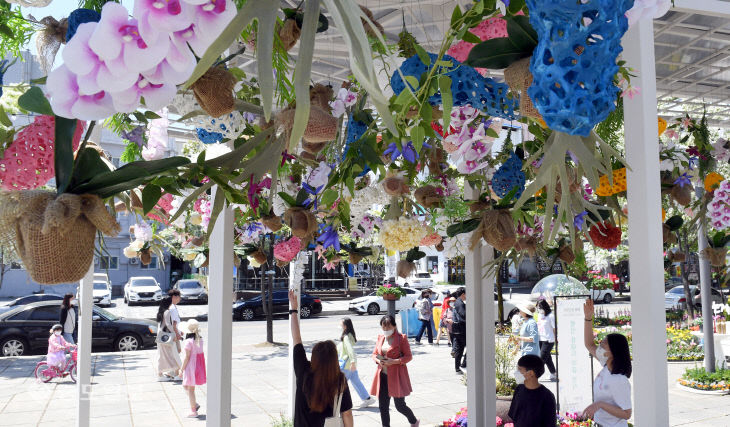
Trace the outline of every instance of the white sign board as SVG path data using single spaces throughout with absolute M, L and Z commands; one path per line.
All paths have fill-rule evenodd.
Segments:
M 557 298 L 556 309 L 556 318 L 558 349 L 557 363 L 559 381 L 558 385 L 560 413 L 571 412 L 581 412 L 592 403 L 592 391 L 591 360 L 588 352 L 583 343 L 584 314 L 583 310 L 584 298 Z

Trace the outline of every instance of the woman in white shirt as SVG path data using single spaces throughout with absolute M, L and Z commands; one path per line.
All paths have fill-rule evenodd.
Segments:
M 552 360 L 551 351 L 555 344 L 555 321 L 554 314 L 550 306 L 546 300 L 540 300 L 538 303 L 538 309 L 540 316 L 538 323 L 539 340 L 540 350 L 540 356 L 550 373 L 550 380 L 556 380 L 556 370 Z
M 593 301 L 589 298 L 584 305 L 584 343 L 589 352 L 604 366 L 597 376 L 593 383 L 594 402 L 585 409 L 583 413 L 585 417 L 592 417 L 599 427 L 628 427 L 627 420 L 632 416 L 631 387 L 629 380 L 632 370 L 630 351 L 626 337 L 620 334 L 609 334 L 597 347 L 594 342 L 593 331 L 593 318 L 594 310 Z

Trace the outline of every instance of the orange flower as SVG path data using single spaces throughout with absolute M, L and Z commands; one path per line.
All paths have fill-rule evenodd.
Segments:
M 704 181 L 704 187 L 707 192 L 711 192 L 715 190 L 724 179 L 724 177 L 718 173 L 712 172 L 707 175 Z
M 613 171 L 612 175 L 613 181 L 613 185 L 610 185 L 608 177 L 604 175 L 599 178 L 599 186 L 596 190 L 596 194 L 599 196 L 609 196 L 626 191 L 627 190 L 626 173 L 626 168 L 624 167 Z
M 665 131 L 667 127 L 667 121 L 664 119 L 660 117 L 658 117 L 658 136 L 661 136 Z

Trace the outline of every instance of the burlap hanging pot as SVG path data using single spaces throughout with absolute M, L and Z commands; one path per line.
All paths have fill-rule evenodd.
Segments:
M 568 245 L 563 244 L 559 249 L 558 256 L 564 263 L 570 264 L 574 262 L 576 257 L 572 248 Z
M 279 29 L 279 38 L 280 38 L 284 48 L 288 52 L 295 46 L 299 39 L 301 35 L 301 29 L 294 18 L 289 18 L 284 21 L 283 25 Z
M 278 216 L 271 212 L 261 218 L 261 222 L 268 228 L 273 232 L 279 231 L 282 227 L 282 222 L 281 217 Z
M 516 241 L 516 233 L 513 219 L 508 209 L 492 209 L 483 212 L 480 223 L 477 229 L 473 232 L 470 243 L 470 249 L 474 249 L 480 238 L 484 238 L 485 241 L 494 248 L 503 252 L 512 248 Z
M 687 184 L 680 186 L 679 184 L 675 184 L 671 189 L 670 195 L 677 203 L 683 206 L 689 205 L 691 201 L 691 186 Z
M 312 143 L 333 141 L 337 133 L 337 119 L 329 113 L 316 105 L 310 105 L 310 113 L 303 137 L 303 140 Z M 295 108 L 287 108 L 277 113 L 276 120 L 277 127 L 282 127 L 287 135 L 291 132 L 293 126 L 295 114 Z
M 515 62 L 504 70 L 504 75 L 505 81 L 512 91 L 516 91 L 521 92 L 519 108 L 521 115 L 532 118 L 539 121 L 543 120 L 541 115 L 535 106 L 532 100 L 527 93 L 527 89 L 532 85 L 533 77 L 529 69 L 531 57 L 528 57 Z
M 365 257 L 354 252 L 350 252 L 349 255 L 349 260 L 350 264 L 359 264 L 361 260 Z
M 324 85 L 317 82 L 310 90 L 310 99 L 311 105 L 315 105 L 319 107 L 325 111 L 330 112 L 331 110 L 329 103 L 334 97 L 334 91 L 332 86 Z
M 531 256 L 535 256 L 537 248 L 537 238 L 533 236 L 528 236 L 526 237 L 522 237 L 517 240 L 515 244 L 515 249 L 527 252 Z
M 221 66 L 217 67 L 212 67 L 192 85 L 194 95 L 201 108 L 213 118 L 217 118 L 231 113 L 235 106 L 235 101 L 233 91 L 236 81 L 235 77 L 227 70 Z
M 398 260 L 396 267 L 396 272 L 398 276 L 402 278 L 406 278 L 410 277 L 412 273 L 416 271 L 417 267 L 415 263 L 407 260 Z
M 293 235 L 299 238 L 304 242 L 310 241 L 318 227 L 316 219 L 313 213 L 308 209 L 300 207 L 291 207 L 284 213 L 284 221 L 291 229 Z
M 663 223 L 662 227 L 663 243 L 668 244 L 673 244 L 677 242 L 677 238 L 675 234 L 676 233 L 673 233 L 669 225 Z
M 315 155 L 322 151 L 325 147 L 327 143 L 328 142 L 310 142 L 303 140 L 302 143 L 302 148 L 304 151 Z
M 267 256 L 261 248 L 260 248 L 253 252 L 250 256 L 260 265 L 266 264 L 268 259 Z
M 684 262 L 686 259 L 686 254 L 683 252 L 670 252 L 668 255 L 668 259 L 672 262 Z
M 722 248 L 715 248 L 709 247 L 704 249 L 701 253 L 701 255 L 709 260 L 712 266 L 716 267 L 720 267 L 725 265 L 726 257 L 728 249 L 724 247 Z
M 437 187 L 430 185 L 426 185 L 415 190 L 414 196 L 420 205 L 427 209 L 434 208 L 441 208 L 443 205 L 443 197 L 438 191 Z
M 108 236 L 116 236 L 120 231 L 120 226 L 108 211 L 100 198 L 94 195 L 78 195 L 66 193 L 57 196 L 52 192 L 41 190 L 24 190 L 0 193 L 0 242 L 5 246 L 14 250 L 33 280 L 41 284 L 56 284 L 77 282 L 84 277 L 92 263 L 97 229 Z
M 151 262 L 151 253 L 149 249 L 144 249 L 139 252 L 139 258 L 142 265 L 148 266 Z
M 367 7 L 360 5 L 360 8 L 362 11 L 372 23 L 375 27 L 371 26 L 364 18 L 361 18 L 362 23 L 366 34 L 370 37 L 376 38 L 378 35 L 378 33 L 382 35 L 384 33 L 384 29 L 380 23 L 376 20 L 373 14 Z

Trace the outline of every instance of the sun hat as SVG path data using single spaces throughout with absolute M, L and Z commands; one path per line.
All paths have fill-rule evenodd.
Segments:
M 531 303 L 521 303 L 516 305 L 516 308 L 522 312 L 530 316 L 534 315 L 535 311 L 535 305 Z
M 192 333 L 193 334 L 198 334 L 199 330 L 199 322 L 195 319 L 190 319 L 187 321 L 181 322 L 178 326 L 179 330 L 184 334 Z

